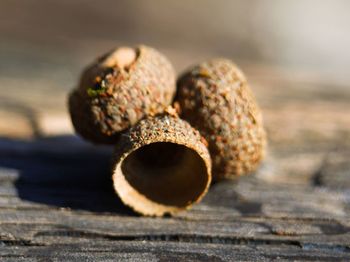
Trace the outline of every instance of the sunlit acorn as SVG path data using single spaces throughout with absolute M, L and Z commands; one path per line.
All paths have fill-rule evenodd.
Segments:
M 213 180 L 220 180 L 226 178 L 235 178 L 238 176 L 250 173 L 256 169 L 263 158 L 265 153 L 266 141 L 266 137 L 262 119 L 262 113 L 247 82 L 246 78 L 238 67 L 228 59 L 214 59 L 213 60 L 205 62 L 192 68 L 180 77 L 177 84 L 178 88 L 177 95 L 175 99 L 181 109 L 181 118 L 186 120 L 203 135 L 208 142 L 213 165 Z
M 74 128 L 82 137 L 95 143 L 103 143 L 110 144 L 116 141 L 121 132 L 135 124 L 141 119 L 148 115 L 152 115 L 163 112 L 166 107 L 171 103 L 176 90 L 175 83 L 175 73 L 173 68 L 169 61 L 164 56 L 154 49 L 146 46 L 140 46 L 136 48 L 124 47 L 118 48 L 106 54 L 100 58 L 85 70 L 82 75 L 79 86 L 72 91 L 69 96 L 69 110 Z
M 210 156 L 204 141 L 200 134 L 186 122 L 173 115 L 167 113 L 162 115 L 141 120 L 137 125 L 121 135 L 115 149 L 113 177 L 114 189 L 124 203 L 140 214 L 154 216 L 161 216 L 165 214 L 172 214 L 189 208 L 206 194 L 211 181 L 211 163 Z

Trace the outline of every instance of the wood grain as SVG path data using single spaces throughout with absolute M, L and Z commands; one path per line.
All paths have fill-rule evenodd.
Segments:
M 117 260 L 138 261 L 258 261 L 282 260 L 307 261 L 333 260 L 350 261 L 350 148 L 349 95 L 346 90 L 333 89 L 332 94 L 317 83 L 310 90 L 283 76 L 276 80 L 269 80 L 256 73 L 253 78 L 253 86 L 263 109 L 270 142 L 268 156 L 259 170 L 251 176 L 243 177 L 237 181 L 228 181 L 213 185 L 204 200 L 190 211 L 180 213 L 172 217 L 158 218 L 140 217 L 124 206 L 113 192 L 110 171 L 111 148 L 91 145 L 71 134 L 71 130 L 62 128 L 54 135 L 42 128 L 39 135 L 32 136 L 33 130 L 24 135 L 8 137 L 5 131 L 0 139 L 0 261 L 71 261 L 92 260 L 113 261 Z M 58 124 L 70 122 L 62 107 L 56 114 L 45 114 L 45 126 L 51 126 L 50 121 Z M 42 126 L 42 118 L 32 115 L 38 127 Z M 15 128 L 18 118 L 6 122 Z

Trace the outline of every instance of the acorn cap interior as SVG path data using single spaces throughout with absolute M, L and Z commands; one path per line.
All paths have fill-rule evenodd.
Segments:
M 124 202 L 143 214 L 156 215 L 161 215 L 165 213 L 172 213 L 183 209 L 200 199 L 205 193 L 210 182 L 210 174 L 208 174 L 208 169 L 204 160 L 195 150 L 183 145 L 170 142 L 156 142 L 141 147 L 131 152 L 117 164 L 114 174 L 114 185 L 116 190 Z

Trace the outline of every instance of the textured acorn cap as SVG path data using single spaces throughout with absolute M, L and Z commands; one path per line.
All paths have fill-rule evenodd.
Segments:
M 69 110 L 74 128 L 82 137 L 96 143 L 115 143 L 120 133 L 133 125 L 146 116 L 163 112 L 164 108 L 171 104 L 175 91 L 175 73 L 171 64 L 164 56 L 154 49 L 146 46 L 141 46 L 134 49 L 127 47 L 118 48 L 101 57 L 83 72 L 79 86 L 70 93 L 69 98 Z
M 198 129 L 208 142 L 213 165 L 213 180 L 220 180 L 224 178 L 232 178 L 252 172 L 257 168 L 264 155 L 266 144 L 266 138 L 263 126 L 262 115 L 251 90 L 242 72 L 230 60 L 224 59 L 215 59 L 196 66 L 191 69 L 180 77 L 178 81 L 178 91 L 175 101 L 180 105 L 181 111 L 181 117 L 189 122 L 194 128 Z
M 175 116 L 165 115 L 144 119 L 121 136 L 115 150 L 115 161 L 113 175 L 113 182 L 115 190 L 124 203 L 143 215 L 160 216 L 167 213 L 172 214 L 188 208 L 194 203 L 200 201 L 207 191 L 211 181 L 211 163 L 209 153 L 200 134 L 187 123 Z

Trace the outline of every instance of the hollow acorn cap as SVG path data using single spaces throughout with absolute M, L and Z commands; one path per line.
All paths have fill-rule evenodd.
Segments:
M 113 176 L 114 189 L 124 203 L 142 215 L 160 216 L 168 213 L 172 214 L 188 208 L 194 203 L 198 202 L 206 193 L 211 181 L 211 162 L 209 153 L 200 134 L 187 123 L 175 116 L 166 115 L 142 119 L 138 124 L 122 135 L 115 149 L 115 158 Z
M 163 112 L 164 108 L 171 104 L 175 91 L 175 73 L 171 64 L 164 56 L 154 49 L 146 46 L 140 46 L 136 48 L 123 47 L 118 48 L 101 57 L 83 72 L 79 86 L 70 93 L 69 98 L 69 110 L 74 128 L 80 135 L 86 139 L 96 143 L 100 143 L 111 144 L 115 143 L 120 133 L 133 125 L 146 116 Z
M 181 118 L 186 120 L 203 135 L 208 142 L 213 164 L 213 180 L 220 180 L 226 178 L 232 178 L 249 173 L 255 170 L 265 154 L 266 140 L 265 131 L 263 127 L 262 114 L 258 106 L 253 94 L 247 83 L 246 78 L 238 67 L 229 60 L 225 59 L 215 59 L 196 66 L 191 69 L 180 77 L 178 81 L 178 91 L 175 100 L 179 105 L 181 109 Z

